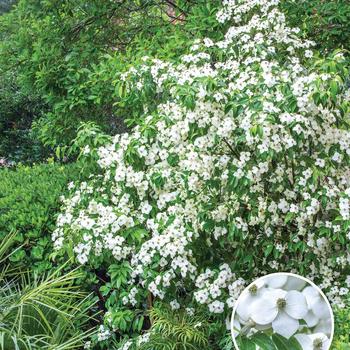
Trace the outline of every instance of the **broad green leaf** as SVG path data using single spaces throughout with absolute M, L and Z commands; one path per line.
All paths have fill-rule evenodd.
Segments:
M 272 339 L 275 345 L 278 350 L 302 350 L 300 345 L 295 338 L 287 339 L 282 336 L 278 334 L 273 334 L 272 337 Z
M 274 343 L 271 338 L 267 335 L 263 333 L 258 333 L 251 338 L 253 342 L 259 346 L 262 350 L 276 350 L 276 347 Z M 278 348 L 277 350 L 279 350 Z
M 250 339 L 249 338 L 245 338 L 241 340 L 240 345 L 240 350 L 256 350 L 256 346 L 254 342 Z

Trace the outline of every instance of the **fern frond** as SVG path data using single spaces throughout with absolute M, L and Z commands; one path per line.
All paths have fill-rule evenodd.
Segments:
M 192 316 L 188 315 L 185 310 L 171 310 L 169 306 L 161 304 L 156 304 L 150 312 L 150 318 L 152 321 L 152 325 L 150 338 L 148 342 L 143 344 L 137 349 L 148 350 L 202 350 L 209 349 L 208 336 L 207 331 L 208 323 L 204 316 L 200 316 L 196 315 Z

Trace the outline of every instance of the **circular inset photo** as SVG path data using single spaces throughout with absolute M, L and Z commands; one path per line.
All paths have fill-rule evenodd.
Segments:
M 260 278 L 253 282 L 241 293 L 234 307 L 231 323 L 231 330 L 236 350 L 262 350 L 266 349 L 287 350 L 329 350 L 332 342 L 334 330 L 334 319 L 331 307 L 324 293 L 311 281 L 301 276 L 289 273 L 275 273 Z

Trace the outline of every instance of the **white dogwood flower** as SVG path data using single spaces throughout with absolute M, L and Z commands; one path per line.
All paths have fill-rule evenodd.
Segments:
M 239 316 L 242 320 L 247 321 L 250 319 L 251 313 L 251 305 L 260 298 L 263 294 L 265 284 L 263 280 L 259 279 L 246 290 L 243 292 L 239 300 L 236 311 Z
M 287 275 L 279 274 L 275 274 L 277 275 L 268 276 L 265 280 L 266 285 L 271 288 L 282 288 L 286 283 L 288 279 L 288 277 Z
M 315 315 L 319 318 L 329 318 L 330 316 L 329 306 L 321 295 L 314 287 L 310 286 L 307 286 L 302 292 L 302 293 L 305 297 L 308 305 L 309 310 L 312 310 Z
M 306 323 L 309 328 L 316 326 L 319 322 L 319 317 L 316 316 L 312 310 L 309 310 L 307 314 L 305 315 L 303 319 L 304 319 Z
M 306 283 L 306 281 L 300 278 L 298 278 L 294 276 L 288 276 L 287 282 L 284 284 L 283 289 L 288 290 L 295 290 L 300 291 L 305 287 Z
M 257 280 L 246 288 L 238 299 L 235 312 L 235 317 L 232 323 L 232 332 L 235 338 L 238 334 L 247 338 L 259 331 L 266 331 L 282 335 L 283 337 L 288 338 L 296 334 L 317 335 L 305 338 L 299 337 L 306 345 L 312 341 L 313 350 L 323 349 L 331 335 L 333 327 L 331 310 L 325 298 L 319 289 L 303 278 L 290 274 L 279 274 L 272 274 Z M 270 286 L 282 286 L 273 288 Z
M 281 289 L 277 289 L 273 290 L 267 290 L 251 307 L 252 310 L 251 315 L 252 320 L 258 324 L 266 324 L 271 323 L 274 331 L 279 334 L 287 338 L 291 337 L 299 329 L 299 320 L 303 318 L 308 312 L 308 308 L 306 300 L 303 294 L 298 291 L 289 291 L 287 292 Z
M 241 328 L 241 324 L 238 319 L 235 318 L 233 322 L 233 336 L 236 337 L 240 334 Z
M 330 335 L 332 328 L 332 320 L 330 316 L 329 318 L 325 318 L 321 319 L 320 320 L 314 329 L 315 332 L 320 333 L 324 333 Z
M 295 337 L 302 347 L 303 350 L 328 350 L 330 343 L 329 345 L 330 340 L 329 339 L 325 334 L 321 333 L 317 333 L 313 334 L 296 334 Z

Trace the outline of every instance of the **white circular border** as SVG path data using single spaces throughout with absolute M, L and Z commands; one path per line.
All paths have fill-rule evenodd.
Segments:
M 231 329 L 231 335 L 233 340 L 234 346 L 236 350 L 240 350 L 235 339 L 233 328 L 234 317 L 240 300 L 244 291 L 248 289 L 259 280 L 262 280 L 268 277 L 277 275 L 292 276 L 303 280 L 316 289 L 324 299 L 326 302 L 330 311 L 332 327 L 331 329 L 330 344 L 329 348 L 326 350 L 330 350 L 333 341 L 334 335 L 334 330 L 335 326 L 334 321 L 334 316 L 332 308 L 328 300 L 328 299 L 324 293 L 315 283 L 308 279 L 300 275 L 294 274 L 295 273 L 283 272 L 276 272 L 278 273 L 273 273 L 260 277 L 256 279 L 251 283 L 243 290 L 235 303 L 232 313 L 230 325 Z

